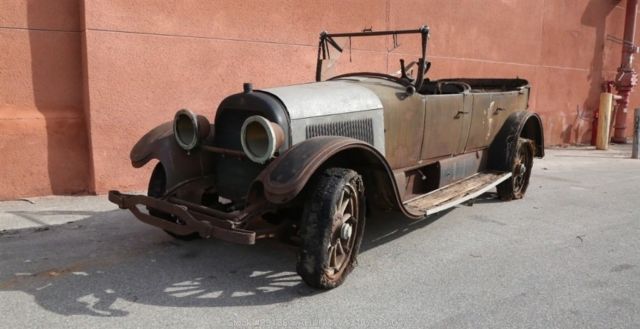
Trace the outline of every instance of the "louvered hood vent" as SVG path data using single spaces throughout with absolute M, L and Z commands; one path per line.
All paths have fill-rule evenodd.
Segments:
M 374 141 L 373 126 L 373 120 L 370 118 L 357 120 L 341 121 L 311 125 L 306 125 L 306 137 L 307 139 L 319 136 L 340 136 L 354 138 L 368 143 L 373 145 Z

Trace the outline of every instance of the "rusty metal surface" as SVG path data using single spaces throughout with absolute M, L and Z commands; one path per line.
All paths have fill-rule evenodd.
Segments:
M 439 174 L 439 186 L 440 188 L 475 174 L 484 170 L 486 166 L 488 154 L 488 150 L 485 149 L 480 151 L 475 151 L 457 156 L 441 160 L 438 162 Z
M 528 81 L 520 79 L 451 79 L 432 81 L 425 85 L 421 93 L 407 94 L 406 87 L 396 82 L 377 77 L 363 76 L 353 76 L 348 79 L 370 89 L 380 98 L 384 107 L 385 137 L 385 157 L 393 169 L 412 168 L 435 161 L 440 158 L 488 148 L 500 128 L 510 113 L 519 110 L 526 110 L 529 93 Z
M 110 201 L 116 204 L 120 208 L 129 210 L 142 222 L 162 228 L 177 234 L 184 235 L 190 234 L 196 232 L 203 236 L 207 234 L 211 226 L 197 220 L 182 207 L 174 206 L 158 199 L 151 198 L 143 195 L 135 195 L 123 194 L 117 191 L 110 191 L 108 197 Z M 181 225 L 149 215 L 140 209 L 139 205 L 152 207 L 161 211 L 173 214 L 185 223 L 185 225 Z
M 458 120 L 461 120 L 461 126 L 462 130 L 456 151 L 456 154 L 460 154 L 468 152 L 466 148 L 471 130 L 472 126 L 473 102 L 473 95 L 468 91 L 463 92 L 463 106 L 462 113 L 458 113 L 459 117 Z
M 365 150 L 376 157 L 387 179 L 381 185 L 377 185 L 373 188 L 390 190 L 395 208 L 402 212 L 405 216 L 415 219 L 422 218 L 425 213 L 405 207 L 393 172 L 382 156 L 376 153 L 370 145 L 351 139 L 339 137 L 319 137 L 307 141 L 308 145 L 304 147 L 295 147 L 282 158 L 275 161 L 258 177 L 257 181 L 261 182 L 264 189 L 264 196 L 267 201 L 277 204 L 283 204 L 291 200 L 300 193 L 313 174 L 327 161 L 333 156 L 343 151 Z M 473 170 L 481 170 L 486 162 L 482 152 L 474 152 L 467 155 L 470 159 L 464 167 L 459 169 L 456 174 L 456 181 L 462 178 L 462 172 L 466 174 Z M 456 166 L 455 159 L 451 159 L 450 165 L 445 166 L 445 172 Z
M 460 93 L 445 95 L 423 95 L 418 93 L 408 94 L 404 87 L 392 81 L 370 77 L 351 77 L 350 80 L 356 81 L 376 93 L 384 105 L 386 157 L 379 160 L 387 168 L 415 168 L 437 161 L 442 161 L 439 174 L 445 176 L 438 186 L 443 186 L 482 170 L 486 165 L 486 152 L 498 130 L 491 132 L 493 126 L 500 126 L 508 115 L 527 102 L 528 94 L 527 81 L 514 79 L 497 79 L 469 80 L 474 86 L 494 90 L 502 88 L 502 92 L 487 92 L 465 88 Z M 263 184 L 266 199 L 275 203 L 285 203 L 291 200 L 301 191 L 308 180 L 322 164 L 338 152 L 351 148 L 357 149 L 364 147 L 353 140 L 337 138 L 333 139 L 317 139 L 313 138 L 297 145 L 275 161 L 261 173 L 257 180 Z M 467 145 L 473 120 L 471 112 L 476 110 L 473 101 L 473 96 L 487 99 L 486 108 L 479 106 L 476 112 L 483 116 L 489 112 L 491 106 L 501 106 L 494 110 L 497 120 L 475 120 L 485 125 L 475 129 L 483 132 L 481 142 L 470 146 L 478 149 L 467 152 L 466 157 L 471 161 L 462 161 L 465 156 L 453 158 L 451 156 L 463 153 Z M 407 213 L 401 205 L 402 195 L 407 194 L 407 176 L 386 169 L 386 173 L 393 189 L 394 201 L 403 212 Z M 397 187 L 399 182 L 403 188 L 401 194 Z
M 130 153 L 130 158 L 134 167 L 137 168 L 141 167 L 153 159 L 159 160 L 165 168 L 167 183 L 167 190 L 170 190 L 186 181 L 196 178 L 211 175 L 214 169 L 214 155 L 209 152 L 204 152 L 201 147 L 195 149 L 188 152 L 184 151 L 177 143 L 174 135 L 172 122 L 165 122 L 150 131 L 139 140 L 132 149 Z M 212 132 L 203 142 L 203 144 L 211 144 Z M 210 132 L 215 131 L 212 125 Z
M 471 95 L 472 108 L 473 108 L 470 115 L 472 124 L 469 130 L 467 140 L 465 147 L 466 150 L 473 150 L 482 148 L 487 146 L 491 141 L 490 139 L 494 116 L 499 116 L 503 109 L 498 110 L 494 103 L 490 93 L 479 93 Z
M 489 154 L 487 166 L 489 169 L 503 171 L 511 171 L 513 153 L 515 148 L 514 146 L 520 136 L 533 140 L 535 144 L 535 156 L 540 158 L 544 157 L 544 135 L 542 126 L 542 122 L 538 114 L 527 111 L 519 111 L 511 113 L 497 134 L 489 149 Z
M 220 105 L 215 122 L 218 127 L 196 148 L 187 153 L 179 147 L 171 130 L 171 122 L 165 123 L 152 130 L 139 141 L 131 152 L 132 165 L 140 167 L 155 157 L 166 167 L 168 193 L 163 200 L 140 196 L 129 196 L 113 192 L 113 201 L 130 210 L 142 221 L 170 230 L 193 230 L 204 236 L 215 236 L 242 241 L 254 241 L 256 237 L 247 238 L 242 230 L 251 218 L 286 205 L 301 193 L 313 175 L 325 166 L 340 164 L 357 170 L 375 184 L 382 198 L 411 218 L 419 218 L 423 213 L 407 210 L 403 205 L 403 199 L 448 185 L 485 169 L 487 165 L 487 150 L 500 137 L 498 132 L 507 131 L 507 144 L 512 132 L 522 133 L 536 141 L 540 157 L 544 154 L 542 130 L 539 116 L 528 113 L 517 117 L 525 121 L 509 120 L 512 114 L 527 110 L 529 93 L 528 81 L 519 79 L 456 79 L 411 81 L 379 73 L 351 73 L 330 81 L 255 91 L 245 87 L 245 92 L 227 97 Z M 283 143 L 273 160 L 264 165 L 251 162 L 241 150 L 238 129 L 249 116 L 264 116 L 283 127 Z M 205 190 L 230 200 L 239 210 L 228 212 L 210 208 L 201 201 Z M 152 205 L 185 220 L 182 226 L 142 213 L 138 205 Z M 423 37 L 422 63 L 424 65 L 427 28 L 403 33 L 421 33 Z M 368 142 L 340 136 L 315 136 L 327 134 L 362 136 Z M 323 47 L 333 46 L 330 36 L 326 35 Z M 374 35 L 394 35 L 399 31 L 391 31 Z M 423 182 L 425 176 L 431 176 L 428 184 Z M 268 236 L 273 233 L 268 231 L 259 235 Z M 362 125 L 370 122 L 371 127 Z
M 238 221 L 255 215 L 256 210 L 261 210 L 259 206 L 249 208 L 243 211 L 232 214 L 225 214 L 217 212 L 212 209 L 208 209 L 207 215 L 201 212 L 196 214 L 192 205 L 185 201 L 182 205 L 142 195 L 138 195 L 124 194 L 117 191 L 109 191 L 109 200 L 118 205 L 119 208 L 129 210 L 141 221 L 147 224 L 152 225 L 179 235 L 185 235 L 197 232 L 201 237 L 208 238 L 217 238 L 225 241 L 242 244 L 254 244 L 256 239 L 256 232 L 226 225 L 219 223 L 227 221 L 237 219 Z M 157 217 L 151 215 L 142 211 L 141 207 L 150 207 L 173 215 L 180 220 L 183 224 L 176 223 Z M 176 198 L 171 200 L 175 202 Z M 227 218 L 219 218 L 223 216 Z
M 526 111 L 526 107 L 519 107 L 519 100 L 523 98 L 528 98 L 529 89 L 517 92 L 513 91 L 507 92 L 492 93 L 491 97 L 492 97 L 493 106 L 487 114 L 492 116 L 487 134 L 488 136 L 488 142 L 487 146 L 493 141 L 496 135 L 507 119 L 512 113 L 519 111 Z
M 200 146 L 203 150 L 211 152 L 220 154 L 223 156 L 228 156 L 237 158 L 242 159 L 247 158 L 246 154 L 242 151 L 235 150 L 223 148 L 213 146 L 205 145 Z
M 361 141 L 349 138 L 333 136 L 324 136 L 310 139 L 295 145 L 288 151 L 272 162 L 261 173 L 256 180 L 262 183 L 264 187 L 264 195 L 267 200 L 274 203 L 283 203 L 292 199 L 301 191 L 308 180 L 324 162 L 337 152 L 349 148 L 360 148 L 364 147 L 373 150 L 371 146 Z
M 498 92 L 473 94 L 473 106 L 471 127 L 466 145 L 465 150 L 469 151 L 488 147 L 494 139 L 497 133 L 502 127 L 507 117 L 512 113 L 519 110 L 527 110 L 524 108 L 520 107 L 522 103 L 521 99 L 526 97 L 519 92 Z
M 471 114 L 464 106 L 465 94 L 454 94 L 452 95 L 430 95 L 427 97 L 426 106 L 425 128 L 423 144 L 420 156 L 420 160 L 428 160 L 434 158 L 450 155 L 455 155 L 458 151 L 460 142 L 463 138 L 463 128 L 467 126 L 466 122 L 468 121 Z
M 369 171 L 378 171 L 382 177 L 377 188 L 391 195 L 393 205 L 410 218 L 421 218 L 414 214 L 407 212 L 402 205 L 399 191 L 391 169 L 383 156 L 370 145 L 361 141 L 349 138 L 334 136 L 326 136 L 313 138 L 298 144 L 275 160 L 257 177 L 254 187 L 259 183 L 262 187 L 264 198 L 269 202 L 277 205 L 286 203 L 294 198 L 299 194 L 316 171 L 329 160 L 340 154 L 345 155 L 353 160 L 365 153 L 370 163 L 366 164 Z
M 472 104 L 470 116 L 471 118 L 468 135 L 464 148 L 464 152 L 467 152 L 489 147 L 498 132 L 502 127 L 509 115 L 514 112 L 527 110 L 530 88 L 526 80 L 518 79 L 457 79 L 469 84 L 472 88 L 470 95 L 470 99 L 465 99 L 465 103 L 470 101 Z
M 419 160 L 420 151 L 422 144 L 423 132 L 425 128 L 425 96 L 418 93 L 411 95 L 406 95 L 406 88 L 394 82 L 381 79 L 371 78 L 360 78 L 359 83 L 375 92 L 382 102 L 384 109 L 384 129 L 385 157 L 392 169 L 411 166 L 416 164 Z
M 134 168 L 138 168 L 141 167 L 149 161 L 157 149 L 156 145 L 165 139 L 173 135 L 173 123 L 169 121 L 161 124 L 146 133 L 133 147 L 130 152 L 130 159 Z
M 616 76 L 614 80 L 615 85 L 618 95 L 622 97 L 617 100 L 617 105 L 613 138 L 614 142 L 626 143 L 626 134 L 628 109 L 630 94 L 638 83 L 638 75 L 633 66 L 634 55 L 639 51 L 638 47 L 635 43 L 635 37 L 637 21 L 638 0 L 627 0 L 625 19 L 624 35 L 621 56 L 621 62 Z

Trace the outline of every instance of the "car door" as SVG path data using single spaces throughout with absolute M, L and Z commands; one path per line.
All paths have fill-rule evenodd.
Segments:
M 420 163 L 420 154 L 422 145 L 425 120 L 425 96 L 417 93 L 408 96 L 403 89 L 398 89 L 398 91 L 388 98 L 382 97 L 381 99 L 385 107 L 384 117 L 385 125 L 385 149 L 387 161 L 393 169 L 412 167 Z
M 448 156 L 452 156 L 463 152 L 468 134 L 470 122 L 471 103 L 469 92 L 455 94 L 433 95 L 426 96 L 425 111 L 425 129 L 422 146 L 421 157 L 422 161 Z
M 406 88 L 395 82 L 372 78 L 360 80 L 360 85 L 370 89 L 375 92 L 383 105 L 384 110 L 384 122 L 385 156 L 392 169 L 396 169 L 413 167 L 420 163 L 420 154 L 422 145 L 425 120 L 425 96 L 418 93 L 407 93 Z
M 490 145 L 498 131 L 514 108 L 518 107 L 517 100 L 518 92 L 491 92 L 489 93 L 479 93 L 473 94 L 473 108 L 471 114 L 471 127 L 465 149 L 465 153 L 486 148 Z

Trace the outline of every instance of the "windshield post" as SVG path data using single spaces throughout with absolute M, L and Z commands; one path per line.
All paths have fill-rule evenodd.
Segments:
M 419 66 L 419 70 L 417 74 L 415 82 L 415 86 L 416 90 L 420 90 L 424 81 L 424 76 L 426 72 L 427 68 L 426 53 L 427 45 L 429 34 L 429 27 L 424 26 L 420 28 L 421 38 L 421 50 L 422 54 L 418 64 Z
M 319 82 L 321 81 L 322 67 L 322 60 L 330 59 L 329 49 L 328 45 L 330 45 L 339 52 L 343 51 L 341 47 L 337 44 L 333 38 L 333 36 L 329 34 L 325 31 L 320 33 L 320 40 L 318 50 L 318 55 L 316 71 L 316 81 Z

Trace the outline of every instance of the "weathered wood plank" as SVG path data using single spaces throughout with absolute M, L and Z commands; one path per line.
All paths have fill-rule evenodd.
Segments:
M 487 172 L 489 173 L 480 173 L 435 191 L 413 199 L 405 203 L 406 207 L 412 210 L 424 211 L 460 199 L 485 187 L 492 184 L 499 179 L 504 177 L 505 173 Z

